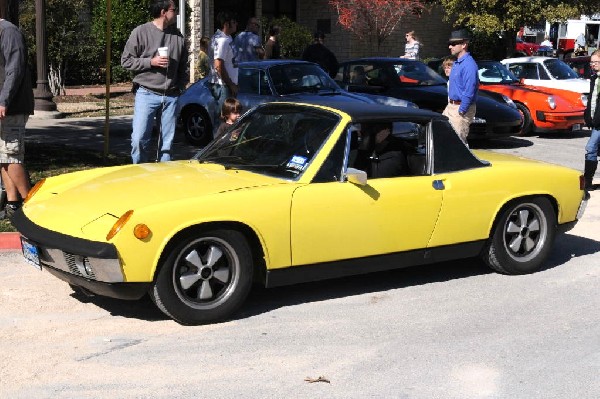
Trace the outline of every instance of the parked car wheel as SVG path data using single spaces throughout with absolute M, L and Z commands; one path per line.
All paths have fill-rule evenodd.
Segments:
M 172 249 L 162 264 L 150 294 L 157 306 L 166 314 L 182 324 L 194 325 L 221 320 L 231 315 L 243 302 L 250 291 L 253 275 L 252 254 L 246 239 L 240 232 L 229 230 L 213 230 L 197 234 L 189 235 Z
M 495 227 L 489 243 L 486 247 L 483 254 L 484 260 L 491 268 L 498 272 L 508 274 L 525 274 L 537 271 L 549 253 L 556 233 L 556 215 L 553 207 L 547 198 L 538 197 L 529 199 L 517 200 L 504 209 Z
M 185 139 L 191 144 L 201 146 L 206 144 L 211 141 L 213 137 L 212 132 L 212 124 L 210 121 L 209 115 L 203 107 L 196 105 L 191 105 L 182 110 L 182 122 L 184 129 Z
M 521 103 L 515 102 L 516 107 L 521 114 L 523 119 L 521 132 L 518 134 L 521 136 L 526 136 L 530 134 L 532 130 L 533 125 L 533 121 L 529 110 L 526 106 Z

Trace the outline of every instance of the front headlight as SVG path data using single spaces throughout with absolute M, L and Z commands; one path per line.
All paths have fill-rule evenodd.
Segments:
M 503 100 L 512 108 L 514 109 L 518 109 L 517 108 L 515 104 L 512 99 L 511 99 L 505 95 L 502 95 Z
M 556 107 L 556 103 L 555 100 L 553 96 L 548 96 L 547 101 L 549 105 L 549 106 L 553 111 Z
M 588 98 L 586 94 L 581 94 L 581 102 L 585 108 L 586 107 L 587 107 L 588 102 Z

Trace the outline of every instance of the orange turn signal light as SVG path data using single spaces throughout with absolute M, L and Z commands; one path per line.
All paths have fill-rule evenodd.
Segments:
M 122 215 L 113 226 L 107 235 L 106 238 L 107 241 L 113 238 L 129 220 L 133 213 L 133 210 L 129 210 Z
M 35 184 L 33 188 L 31 188 L 29 192 L 23 202 L 26 203 L 41 187 L 45 182 L 45 180 L 47 179 L 43 178 Z
M 142 240 L 148 237 L 151 233 L 150 229 L 149 228 L 146 224 L 137 224 L 134 228 L 134 236 L 139 239 Z

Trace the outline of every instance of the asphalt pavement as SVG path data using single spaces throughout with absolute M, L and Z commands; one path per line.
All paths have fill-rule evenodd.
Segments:
M 60 119 L 50 119 L 31 117 L 27 123 L 25 141 L 31 142 L 61 144 L 103 152 L 107 141 L 109 153 L 116 154 L 130 154 L 131 146 L 131 129 L 132 115 L 110 117 L 108 121 L 103 117 L 68 118 Z M 181 132 L 177 131 L 172 149 L 173 159 L 189 159 L 199 148 L 187 144 Z M 155 154 L 158 135 L 153 135 L 151 154 Z

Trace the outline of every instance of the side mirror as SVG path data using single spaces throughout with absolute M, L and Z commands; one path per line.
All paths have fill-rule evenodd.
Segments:
M 353 168 L 348 168 L 346 173 L 346 177 L 347 181 L 353 184 L 363 186 L 367 185 L 367 175 L 365 171 L 360 170 Z

